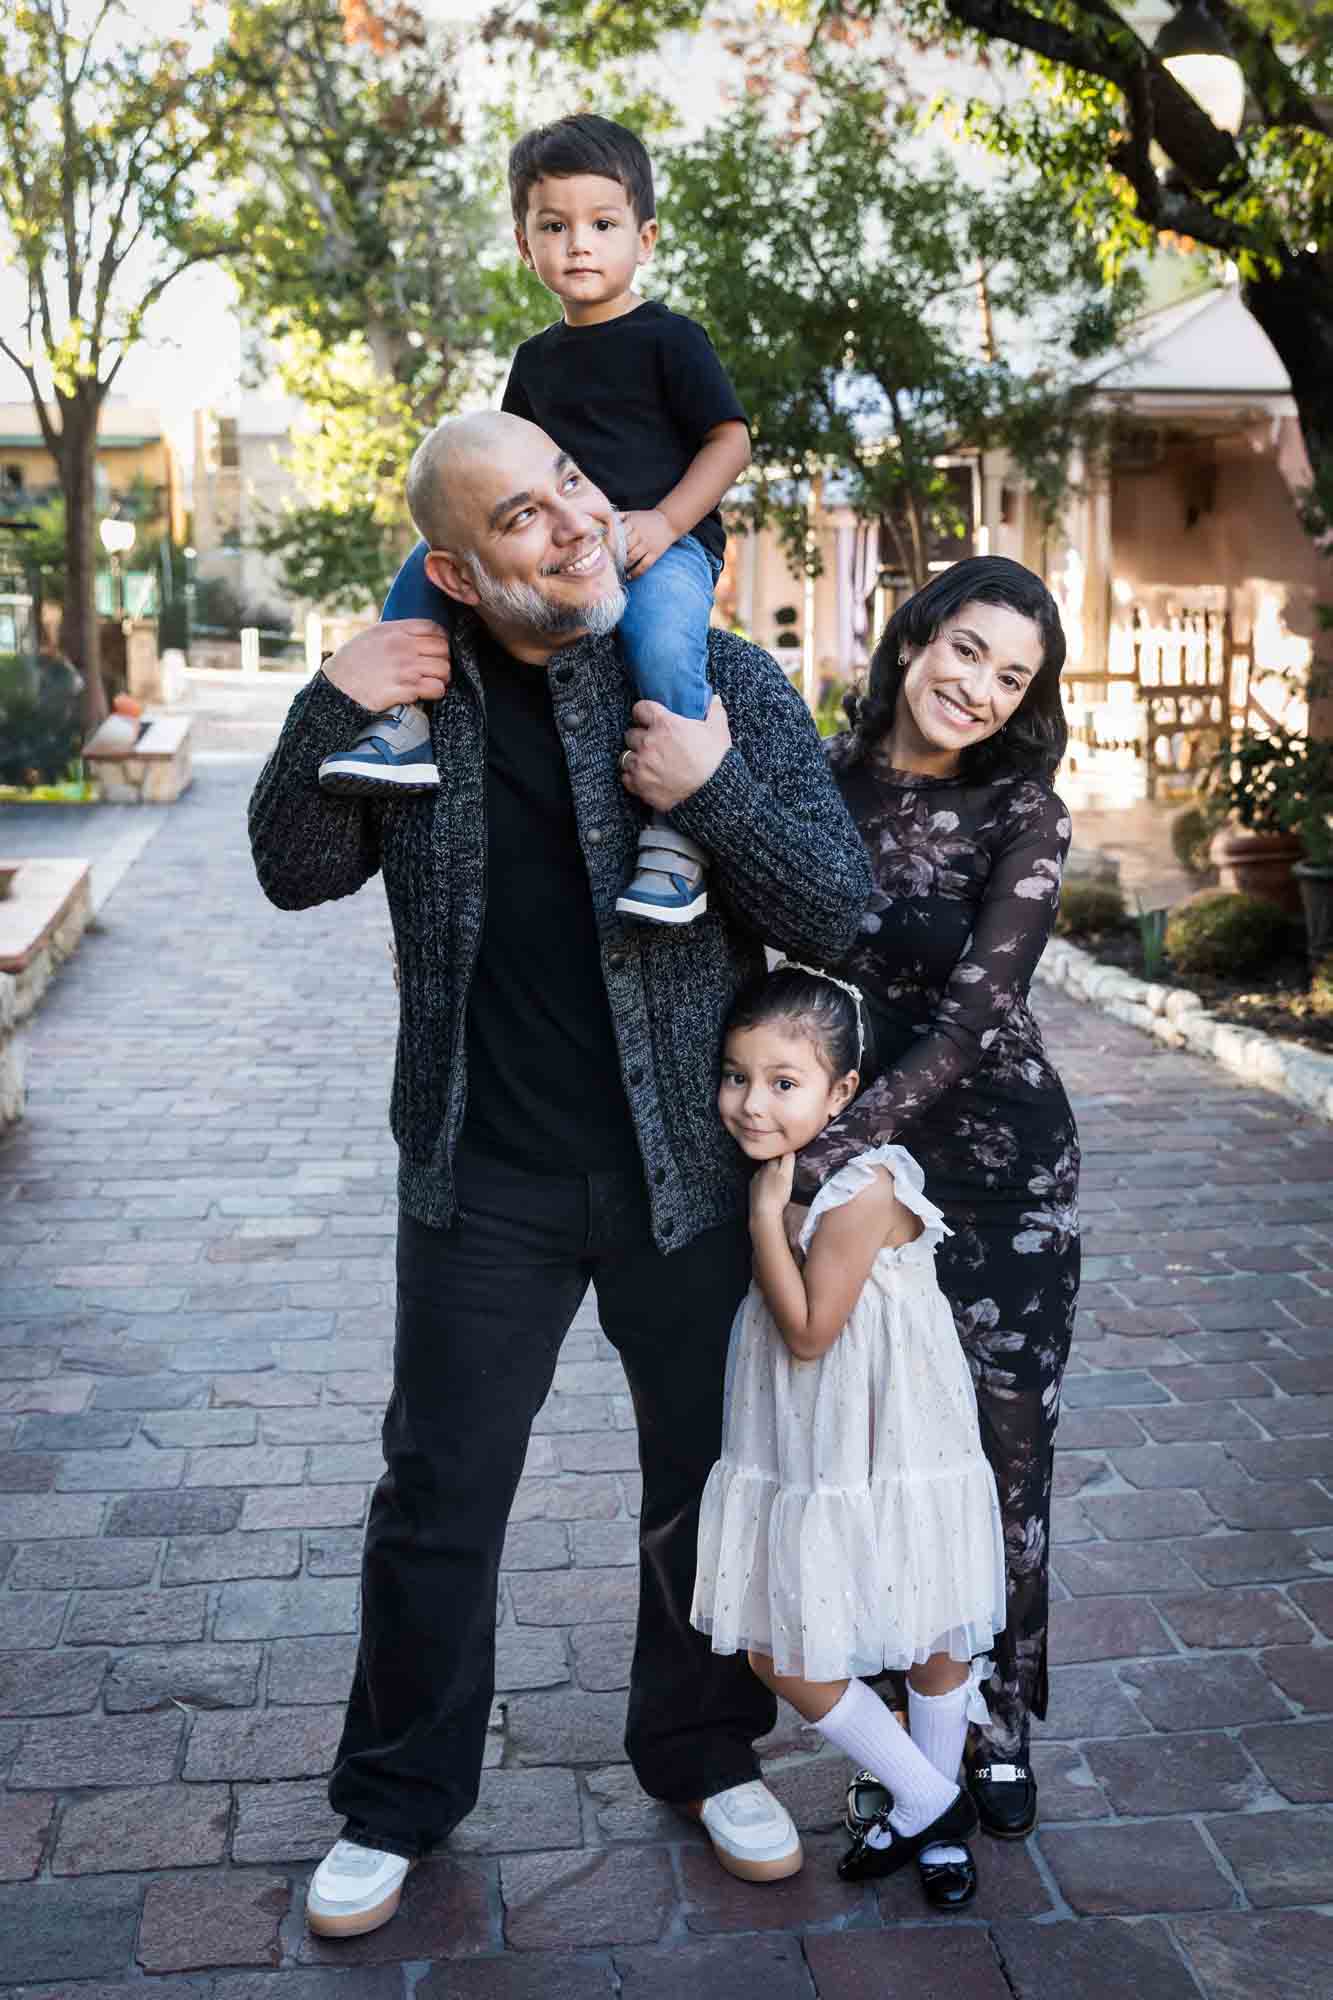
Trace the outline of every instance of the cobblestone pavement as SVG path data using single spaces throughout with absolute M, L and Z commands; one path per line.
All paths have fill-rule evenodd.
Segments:
M 706 1982 L 733 2000 L 966 1995 L 968 2000 L 1179 2000 L 1326 1993 L 1333 1954 L 1333 1469 L 1328 1438 L 1333 1317 L 1333 1131 L 1099 1016 L 1043 994 L 1041 1008 L 1079 1110 L 1087 1157 L 1088 1283 L 1059 1442 L 1053 1709 L 1037 1750 L 1044 1823 L 1026 1845 L 981 1844 L 982 1896 L 962 1920 L 931 1921 L 912 1881 L 846 1889 L 832 1875 L 845 1766 L 789 1718 L 767 1746 L 769 1774 L 808 1836 L 807 1870 L 787 1885 L 746 1888 L 720 1873 L 695 1830 L 642 1797 L 624 1763 L 620 1737 L 635 1585 L 636 1452 L 622 1376 L 585 1305 L 540 1418 L 507 1546 L 499 1639 L 499 1699 L 480 1805 L 446 1850 L 410 1877 L 402 1916 L 377 1936 L 336 1946 L 307 1938 L 300 1915 L 309 1866 L 335 1831 L 322 1792 L 352 1659 L 359 1542 L 388 1378 L 394 1205 L 384 1101 L 394 1005 L 378 886 L 346 905 L 291 917 L 263 905 L 250 874 L 241 814 L 251 771 L 210 766 L 119 889 L 33 1024 L 29 1121 L 0 1150 L 0 1779 L 0 1984 L 44 2000 L 596 2000 L 683 2000 Z

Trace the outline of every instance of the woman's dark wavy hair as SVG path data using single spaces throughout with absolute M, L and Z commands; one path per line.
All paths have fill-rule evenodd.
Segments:
M 841 986 L 802 967 L 782 965 L 770 972 L 755 976 L 738 993 L 726 1020 L 725 1034 L 778 1021 L 812 1041 L 817 1055 L 834 1082 L 856 1069 L 863 1089 L 876 1070 L 873 1031 L 863 999 L 861 1011 L 863 1038 L 859 1044 L 856 1002 Z
M 1058 680 L 1066 657 L 1066 642 L 1056 602 L 1040 577 L 1007 557 L 985 556 L 963 559 L 935 577 L 893 613 L 871 657 L 865 694 L 848 696 L 844 704 L 853 732 L 848 761 L 862 761 L 892 727 L 905 671 L 900 656 L 927 646 L 945 623 L 971 601 L 1001 606 L 1034 620 L 1042 637 L 1042 661 L 1020 704 L 1001 731 L 961 752 L 960 776 L 971 783 L 1013 771 L 1050 780 L 1065 754 L 1068 733 Z

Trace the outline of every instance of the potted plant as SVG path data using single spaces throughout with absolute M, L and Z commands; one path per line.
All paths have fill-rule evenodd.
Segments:
M 1277 726 L 1264 737 L 1248 732 L 1223 745 L 1212 762 L 1207 781 L 1208 800 L 1225 815 L 1208 846 L 1221 888 L 1264 898 L 1298 916 L 1302 911 L 1301 893 L 1293 869 L 1304 853 L 1301 837 L 1285 825 L 1278 809 L 1289 796 L 1293 774 L 1298 777 L 1306 747 L 1305 739 Z
M 1333 946 L 1333 741 L 1318 739 L 1302 742 L 1299 755 L 1282 766 L 1277 782 L 1275 814 L 1280 825 L 1302 842 L 1303 857 L 1294 864 L 1293 871 L 1304 912 L 1310 963 L 1317 966 Z

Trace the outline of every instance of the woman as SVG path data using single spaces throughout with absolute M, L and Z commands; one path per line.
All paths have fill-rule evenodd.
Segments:
M 795 1198 L 804 1201 L 859 1152 L 892 1141 L 906 1145 L 924 1167 L 927 1191 L 955 1232 L 938 1249 L 938 1269 L 977 1388 L 983 1445 L 995 1476 L 1005 1527 L 1008 1624 L 986 1692 L 990 1721 L 974 1735 L 967 1756 L 969 1786 L 986 1832 L 1019 1839 L 1036 1823 L 1036 1788 L 1027 1763 L 1030 1717 L 1046 1715 L 1049 1514 L 1054 1433 L 1078 1290 L 1077 1138 L 1070 1106 L 1027 1003 L 1028 985 L 1053 923 L 1071 822 L 1050 784 L 1067 742 L 1058 681 L 1066 649 L 1055 600 L 1036 576 L 1008 558 L 965 559 L 936 578 L 894 613 L 872 658 L 866 696 L 847 705 L 852 728 L 827 746 L 836 779 L 867 846 L 875 886 L 858 942 L 839 970 L 863 987 L 871 1012 L 883 1074 L 801 1154 Z M 922 1856 L 923 1881 L 931 1900 L 950 1908 L 970 1899 L 977 1880 L 969 1852 L 956 1848 Z M 871 1785 L 854 1781 L 850 1797 L 853 1832 L 883 1803 Z

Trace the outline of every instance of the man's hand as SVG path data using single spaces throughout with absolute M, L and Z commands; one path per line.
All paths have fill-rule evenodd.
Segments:
M 451 664 L 448 633 L 432 620 L 416 618 L 380 623 L 357 635 L 335 652 L 322 669 L 327 680 L 365 708 L 379 714 L 401 704 L 443 697 L 449 683 Z
M 791 1195 L 795 1161 L 795 1153 L 786 1153 L 762 1164 L 751 1179 L 749 1191 L 750 1214 L 752 1219 L 775 1218 L 781 1222 Z
M 694 720 L 680 717 L 656 702 L 637 702 L 632 711 L 633 725 L 626 733 L 627 752 L 622 760 L 622 783 L 634 795 L 659 812 L 668 811 L 698 791 L 711 778 L 732 745 L 726 711 L 719 697 L 713 696 L 706 719 Z
M 625 535 L 627 568 L 631 576 L 637 578 L 645 574 L 678 538 L 660 509 L 622 512 L 621 519 Z

